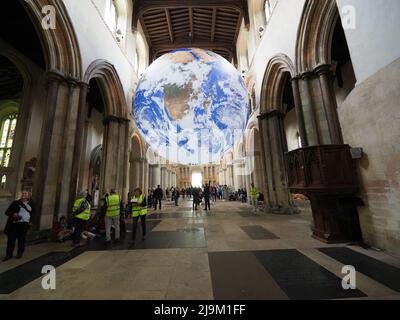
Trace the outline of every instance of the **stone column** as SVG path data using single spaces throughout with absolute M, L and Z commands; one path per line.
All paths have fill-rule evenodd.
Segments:
M 76 171 L 72 164 L 74 158 L 77 118 L 80 103 L 80 91 L 79 82 L 69 78 L 57 72 L 49 72 L 47 75 L 47 91 L 46 108 L 40 145 L 40 151 L 38 159 L 38 167 L 34 185 L 33 195 L 37 203 L 37 215 L 34 222 L 34 229 L 50 229 L 55 221 L 57 220 L 60 213 L 64 214 L 68 213 L 71 189 L 72 177 L 73 170 Z
M 244 159 L 240 167 L 241 177 L 240 175 L 241 182 L 241 186 L 242 188 L 246 188 L 246 183 L 247 185 L 246 178 L 246 173 L 245 166 L 245 162 L 244 162 L 245 160 Z
M 302 106 L 305 126 L 307 141 L 309 146 L 319 145 L 322 141 L 320 135 L 319 129 L 317 121 L 316 108 L 313 101 L 311 91 L 311 80 L 314 75 L 310 72 L 302 74 L 301 79 L 302 79 L 301 84 L 300 92 L 301 96 Z
M 149 170 L 149 165 L 148 161 L 144 158 L 143 159 L 143 190 L 144 194 L 148 195 L 149 185 L 149 175 L 150 177 Z
M 260 151 L 255 151 L 254 154 L 254 167 L 252 177 L 253 177 L 252 181 L 260 192 L 261 192 L 265 195 L 266 192 L 265 188 L 266 182 L 265 184 L 265 179 L 266 177 L 263 171 L 262 160 L 262 156 Z
M 153 187 L 153 165 L 149 164 L 148 167 L 148 189 L 154 188 Z
M 71 181 L 69 193 L 69 204 L 72 204 L 77 193 L 82 189 L 83 181 L 78 181 L 79 173 L 85 169 L 82 165 L 82 157 L 84 149 L 86 145 L 87 133 L 87 104 L 86 102 L 89 85 L 84 82 L 79 83 L 80 89 L 79 103 L 78 118 L 75 135 L 75 146 L 73 154 L 73 160 L 71 174 Z
M 273 171 L 272 166 L 271 153 L 271 149 L 269 135 L 269 126 L 267 117 L 267 113 L 262 113 L 258 118 L 260 136 L 261 146 L 261 159 L 262 169 L 265 177 L 264 181 L 264 187 L 266 200 L 270 207 L 274 206 L 272 204 L 275 198 L 275 193 L 274 182 L 272 176 L 270 176 Z
M 295 108 L 298 123 L 299 131 L 300 136 L 302 144 L 302 147 L 307 147 L 308 145 L 307 133 L 306 131 L 304 119 L 303 109 L 301 101 L 301 97 L 299 87 L 299 79 L 300 78 L 296 77 L 291 79 Z
M 135 166 L 134 159 L 132 158 L 130 158 L 129 165 L 129 191 L 132 192 L 134 191 L 135 185 Z
M 57 220 L 61 215 L 67 215 L 70 211 L 69 207 L 73 205 L 71 199 L 73 199 L 77 193 L 71 194 L 71 184 L 76 186 L 76 182 L 71 179 L 74 170 L 77 174 L 76 166 L 74 166 L 74 154 L 76 147 L 77 130 L 78 130 L 77 125 L 83 123 L 79 120 L 80 98 L 80 88 L 79 83 L 72 79 L 68 79 L 68 84 L 69 90 L 66 114 L 64 125 L 63 139 L 60 152 L 61 159 L 60 164 L 60 176 L 59 174 L 57 193 L 59 196 L 57 199 L 55 216 L 57 216 Z
M 134 181 L 134 188 L 141 187 L 142 183 L 142 163 L 141 158 L 136 158 L 134 162 L 134 166 L 135 170 L 134 169 L 135 174 Z
M 161 187 L 163 190 L 165 195 L 165 191 L 168 186 L 167 185 L 167 168 L 165 167 L 161 167 Z
M 297 212 L 291 199 L 291 196 L 287 187 L 287 176 L 284 158 L 285 146 L 282 133 L 283 121 L 283 114 L 275 110 L 267 114 L 264 114 L 259 117 L 261 138 L 263 146 L 262 147 L 266 170 L 268 179 L 267 184 L 268 197 L 267 198 L 272 212 L 280 214 L 289 214 Z
M 129 119 L 122 119 L 120 126 L 121 134 L 122 136 L 121 141 L 122 145 L 120 145 L 120 151 L 122 155 L 121 159 L 124 165 L 120 166 L 121 174 L 121 179 L 122 183 L 121 188 L 121 192 L 122 200 L 126 203 L 128 202 L 129 182 L 129 153 L 126 151 L 131 149 L 129 146 L 131 141 L 129 131 L 130 133 L 129 124 Z
M 343 144 L 343 139 L 341 131 L 339 119 L 337 111 L 337 103 L 334 91 L 333 82 L 333 76 L 330 65 L 321 65 L 313 71 L 318 75 L 321 88 L 323 103 L 328 125 L 331 142 L 333 144 Z
M 228 164 L 227 167 L 227 183 L 229 187 L 234 187 L 234 175 L 233 164 Z
M 161 187 L 161 170 L 160 165 L 153 165 L 152 184 L 155 189 L 159 184 Z
M 233 167 L 234 177 L 234 181 L 233 186 L 234 184 L 234 189 L 237 190 L 240 188 L 241 188 L 241 170 L 240 166 L 241 164 L 237 161 L 235 161 Z
M 221 185 L 227 185 L 227 168 L 224 168 L 222 174 L 222 178 L 223 184 Z
M 118 141 L 119 131 L 119 123 L 112 118 L 107 118 L 103 121 L 104 125 L 104 135 L 103 152 L 102 171 L 101 176 L 102 178 L 100 194 L 102 194 L 107 191 L 108 192 L 113 188 L 117 188 L 118 170 L 118 146 L 115 141 Z

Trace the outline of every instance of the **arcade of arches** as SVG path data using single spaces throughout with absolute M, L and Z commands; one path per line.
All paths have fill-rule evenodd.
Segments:
M 279 238 L 291 237 L 292 241 L 316 248 L 352 242 L 381 250 L 372 254 L 393 264 L 400 255 L 400 149 L 398 141 L 400 134 L 400 44 L 393 31 L 400 29 L 400 3 L 396 0 L 386 0 L 387 4 L 378 7 L 373 0 L 354 1 L 346 0 L 191 0 L 189 6 L 186 1 L 130 0 L 7 0 L 0 15 L 0 230 L 4 230 L 7 218 L 3 213 L 12 200 L 19 198 L 22 189 L 30 190 L 38 208 L 29 235 L 30 241 L 42 241 L 62 215 L 67 217 L 78 191 L 89 190 L 96 208 L 103 193 L 115 187 L 127 204 L 129 193 L 139 186 L 147 196 L 158 184 L 163 189 L 191 187 L 193 174 L 214 186 L 224 186 L 226 200 L 215 204 L 217 213 L 222 215 L 226 225 L 199 222 L 176 225 L 188 229 L 200 227 L 207 234 L 209 262 L 217 265 L 219 257 L 211 255 L 210 251 L 237 251 L 299 248 L 287 243 L 275 246 L 262 239 L 255 247 L 245 245 L 234 247 L 248 235 L 239 228 L 258 226 L 271 231 Z M 196 166 L 186 166 L 163 159 L 145 141 L 138 129 L 132 107 L 135 90 L 144 71 L 156 58 L 171 50 L 190 46 L 211 50 L 229 60 L 241 74 L 248 90 L 251 112 L 245 134 L 237 145 L 218 162 Z M 250 199 L 233 207 L 228 195 L 240 189 L 250 191 L 252 183 L 265 198 L 260 204 L 260 215 L 243 221 L 230 220 L 228 212 L 251 213 Z M 56 29 L 42 28 L 43 8 L 47 4 L 53 6 L 57 23 Z M 192 297 L 236 298 L 224 293 L 214 278 L 212 293 Z M 162 222 L 151 232 L 176 232 L 175 224 Z M 220 248 L 219 226 L 233 247 Z M 283 288 L 280 292 L 286 297 L 292 295 Z M 234 232 L 242 232 L 240 240 L 235 238 Z M 167 213 L 173 209 L 165 200 Z M 353 18 L 357 28 L 350 27 Z M 309 258 L 315 260 L 313 253 L 308 253 Z

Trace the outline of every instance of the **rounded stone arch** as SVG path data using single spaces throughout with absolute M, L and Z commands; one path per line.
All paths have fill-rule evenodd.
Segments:
M 242 159 L 245 155 L 245 142 L 243 138 L 242 141 L 240 141 L 234 151 L 234 160 Z
M 93 79 L 97 80 L 102 93 L 105 106 L 105 116 L 107 117 L 111 116 L 123 118 L 127 118 L 129 113 L 127 103 L 124 94 L 123 87 L 115 67 L 109 62 L 105 60 L 99 59 L 90 64 L 84 76 L 84 82 L 89 83 Z
M 22 0 L 20 1 L 30 18 L 42 43 L 47 71 L 56 71 L 75 79 L 82 79 L 83 75 L 82 66 L 82 62 L 79 45 L 73 26 L 63 1 L 53 0 Z M 47 30 L 42 27 L 42 22 L 44 15 L 42 12 L 48 5 L 55 9 L 56 23 L 56 28 Z
M 146 146 L 146 158 L 149 164 L 152 165 L 157 165 L 158 163 L 158 158 L 156 153 L 150 146 Z
M 21 95 L 18 102 L 14 100 L 10 100 L 8 108 L 3 105 L 1 106 L 2 110 L 0 110 L 0 119 L 1 121 L 1 116 L 12 109 L 18 113 L 18 119 L 14 135 L 14 142 L 12 148 L 9 164 L 9 167 L 7 175 L 7 189 L 13 197 L 20 192 L 22 181 L 22 172 L 20 168 L 22 164 L 24 151 L 26 147 L 27 141 L 26 136 L 29 129 L 29 122 L 33 111 L 31 107 L 32 101 L 33 87 L 35 80 L 35 75 L 44 72 L 41 68 L 32 64 L 21 52 L 5 43 L 0 43 L 0 58 L 5 58 L 9 63 L 13 65 L 19 74 L 22 84 Z
M 331 52 L 332 40 L 336 23 L 340 16 L 337 5 L 335 0 L 328 0 L 324 1 L 316 0 L 306 0 L 303 11 L 301 20 L 298 31 L 296 47 L 296 68 L 297 74 L 301 74 L 305 72 L 310 71 L 321 65 L 330 64 L 331 60 Z
M 278 54 L 271 58 L 267 66 L 262 86 L 261 93 L 261 102 L 260 109 L 261 113 L 269 112 L 275 110 L 284 111 L 278 109 L 282 107 L 283 90 L 284 90 L 285 83 L 287 80 L 287 74 L 289 73 L 292 78 L 295 74 L 295 69 L 293 64 L 290 58 L 286 55 L 282 54 Z
M 231 151 L 227 153 L 225 157 L 227 165 L 228 164 L 232 164 L 234 159 L 234 155 L 233 151 Z
M 247 131 L 248 133 L 246 134 L 245 141 L 245 149 L 246 155 L 254 155 L 255 150 L 256 151 L 261 151 L 261 144 L 260 131 L 256 123 L 253 123 L 249 128 Z M 257 147 L 256 145 L 256 141 L 258 142 Z
M 145 155 L 145 146 L 143 140 L 139 134 L 138 133 L 134 133 L 132 136 L 132 145 L 131 152 L 133 156 L 135 156 L 135 158 L 143 158 Z M 139 150 L 139 154 L 133 154 L 137 150 Z

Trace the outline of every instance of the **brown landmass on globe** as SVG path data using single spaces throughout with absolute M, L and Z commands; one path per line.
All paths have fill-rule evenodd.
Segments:
M 171 117 L 175 122 L 181 119 L 185 114 L 189 107 L 188 103 L 192 92 L 192 82 L 191 79 L 188 83 L 180 87 L 175 84 L 168 84 L 164 85 L 164 103 Z
M 172 62 L 186 64 L 193 61 L 195 59 L 191 52 L 189 51 L 182 51 L 180 52 L 176 52 L 172 54 L 169 54 L 169 58 Z M 195 48 L 190 49 L 205 62 L 214 62 L 218 60 L 218 58 L 209 54 L 205 51 L 201 49 Z

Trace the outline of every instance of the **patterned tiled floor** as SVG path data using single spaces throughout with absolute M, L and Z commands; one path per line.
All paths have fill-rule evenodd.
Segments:
M 181 299 L 255 299 L 260 300 L 285 299 L 400 299 L 400 260 L 383 253 L 354 246 L 324 244 L 310 237 L 311 214 L 307 210 L 296 216 L 285 216 L 266 214 L 254 215 L 246 204 L 225 202 L 213 203 L 211 213 L 200 210 L 192 213 L 190 201 L 181 201 L 179 209 L 168 203 L 161 212 L 151 212 L 148 220 L 149 234 L 144 242 L 138 241 L 133 245 L 130 240 L 131 232 L 126 233 L 125 238 L 117 245 L 106 246 L 102 238 L 81 249 L 70 250 L 69 244 L 46 243 L 28 247 L 23 259 L 0 262 L 0 299 Z M 56 290 L 47 291 L 41 288 L 41 268 L 48 263 L 56 266 Z M 353 264 L 357 272 L 357 290 L 346 291 L 342 287 L 342 266 Z M 0 238 L 0 249 L 4 253 L 5 239 Z

